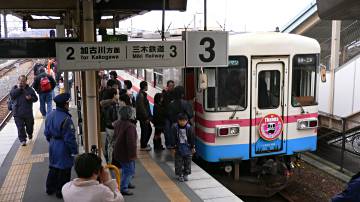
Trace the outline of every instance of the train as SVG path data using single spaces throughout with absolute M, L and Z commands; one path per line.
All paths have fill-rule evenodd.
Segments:
M 193 122 L 196 136 L 196 157 L 206 164 L 205 168 L 219 169 L 224 172 L 218 176 L 218 180 L 227 185 L 232 192 L 241 195 L 270 196 L 284 188 L 289 180 L 296 166 L 296 157 L 303 152 L 315 151 L 317 146 L 318 106 L 317 100 L 319 81 L 319 64 L 320 44 L 315 40 L 308 37 L 292 34 L 272 32 L 262 33 L 244 33 L 229 36 L 228 47 L 228 67 L 149 69 L 140 69 L 118 70 L 120 80 L 128 79 L 133 82 L 135 90 L 138 90 L 139 82 L 144 80 L 150 83 L 148 92 L 151 103 L 155 93 L 160 92 L 164 88 L 166 80 L 174 80 L 177 85 L 182 85 L 186 88 L 185 97 L 192 102 L 195 114 Z

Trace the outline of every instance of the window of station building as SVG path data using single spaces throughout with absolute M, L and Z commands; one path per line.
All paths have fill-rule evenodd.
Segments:
M 258 107 L 261 109 L 268 109 L 275 108 L 279 107 L 280 99 L 280 72 L 277 70 L 266 70 L 264 71 L 260 71 L 258 77 Z
M 316 88 L 318 60 L 318 55 L 314 54 L 310 54 L 306 55 L 295 55 L 293 59 L 292 83 L 292 93 L 291 100 L 292 106 L 296 107 L 305 106 L 316 105 Z
M 163 89 L 164 85 L 163 76 L 163 69 L 154 69 L 154 83 L 156 88 Z
M 145 70 L 143 69 L 137 69 L 137 78 L 140 79 L 145 79 Z
M 229 56 L 229 67 L 205 68 L 204 72 L 207 74 L 208 80 L 208 87 L 205 91 L 204 97 L 205 99 L 205 109 L 208 111 L 238 111 L 245 110 L 247 106 L 247 65 L 247 58 L 243 56 Z
M 145 69 L 145 79 L 144 77 L 145 81 L 146 81 L 153 86 L 154 86 L 154 81 L 153 70 L 151 69 Z

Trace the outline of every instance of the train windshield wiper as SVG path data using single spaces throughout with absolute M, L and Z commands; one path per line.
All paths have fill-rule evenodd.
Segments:
M 233 119 L 235 116 L 237 111 L 242 110 L 245 108 L 243 107 L 239 104 L 240 105 L 236 105 L 236 107 L 235 107 L 233 112 L 231 116 L 230 115 L 229 119 Z

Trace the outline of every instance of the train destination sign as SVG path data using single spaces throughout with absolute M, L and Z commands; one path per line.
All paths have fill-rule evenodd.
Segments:
M 56 55 L 59 65 L 60 71 L 75 70 L 119 69 L 124 68 L 142 68 L 147 67 L 151 68 L 178 67 L 185 67 L 184 41 L 143 41 L 141 42 L 101 42 L 79 43 L 56 43 Z

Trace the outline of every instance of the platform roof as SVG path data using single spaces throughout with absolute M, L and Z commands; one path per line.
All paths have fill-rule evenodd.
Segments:
M 319 15 L 321 19 L 328 20 L 353 20 L 360 19 L 360 1 L 358 0 L 317 0 L 318 10 Z
M 49 16 L 54 16 L 63 17 L 65 13 L 73 12 L 75 13 L 77 8 L 82 5 L 80 0 L 10 0 L 8 1 L 2 1 L 0 4 L 0 10 L 4 10 L 8 13 L 30 21 L 38 22 L 30 16 L 32 15 Z M 103 0 L 98 3 L 94 3 L 94 14 L 102 16 L 115 16 L 117 20 L 122 20 L 136 15 L 143 14 L 150 11 L 155 10 L 162 10 L 163 4 L 163 0 L 107 0 L 108 2 Z M 172 10 L 185 11 L 187 4 L 187 0 L 166 0 L 165 10 Z M 49 24 L 55 24 L 49 21 Z M 44 24 L 44 21 L 40 22 Z
M 285 26 L 283 27 L 281 31 L 287 33 L 293 33 L 302 35 L 310 37 L 316 39 L 320 43 L 327 41 L 331 38 L 331 20 L 321 19 L 319 16 L 318 5 L 315 1 L 312 3 L 297 16 L 293 19 Z M 354 22 L 350 20 L 343 20 L 342 23 L 342 30 L 344 29 Z

